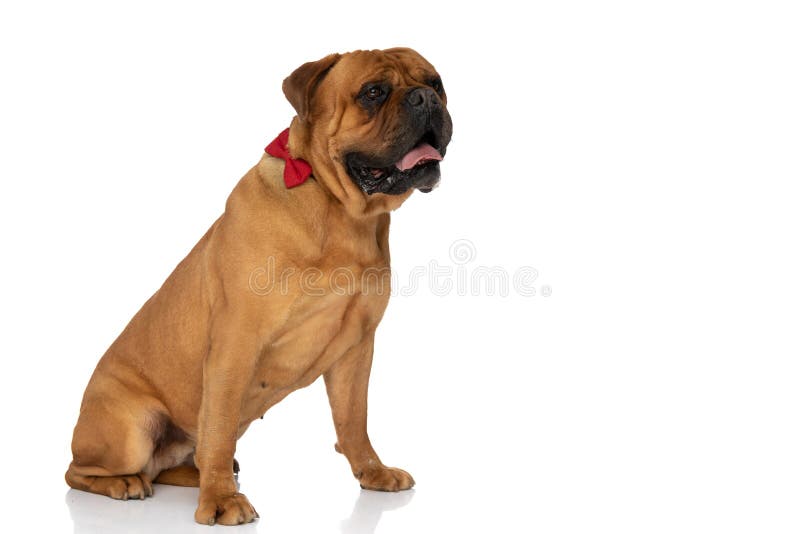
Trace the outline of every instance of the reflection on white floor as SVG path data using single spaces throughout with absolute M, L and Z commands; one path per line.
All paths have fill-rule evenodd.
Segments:
M 65 499 L 74 525 L 73 534 L 118 534 L 139 532 L 181 534 L 185 533 L 208 532 L 209 527 L 197 524 L 193 521 L 198 489 L 159 485 L 155 485 L 155 496 L 142 501 L 134 500 L 120 501 L 82 491 L 68 490 Z M 339 527 L 341 534 L 374 534 L 384 512 L 401 508 L 410 502 L 414 495 L 414 490 L 392 493 L 361 490 L 353 506 L 350 516 L 340 521 Z M 253 523 L 235 528 L 237 533 L 247 533 L 262 532 L 276 532 L 270 525 L 270 519 L 262 513 L 262 518 Z
M 395 493 L 361 490 L 350 517 L 341 523 L 341 534 L 349 534 L 374 533 L 384 511 L 393 510 L 404 506 L 410 502 L 414 495 L 414 489 Z

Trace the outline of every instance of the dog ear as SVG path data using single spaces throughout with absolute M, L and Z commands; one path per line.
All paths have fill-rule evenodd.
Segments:
M 337 63 L 341 56 L 340 54 L 331 54 L 317 61 L 305 63 L 298 68 L 288 77 L 283 82 L 282 88 L 286 97 L 296 111 L 299 119 L 306 122 L 309 117 L 311 100 L 318 86 L 331 68 Z

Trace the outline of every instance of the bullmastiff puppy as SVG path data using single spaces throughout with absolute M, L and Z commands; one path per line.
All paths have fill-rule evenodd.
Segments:
M 253 421 L 291 392 L 324 377 L 337 437 L 335 449 L 345 455 L 362 488 L 395 492 L 413 487 L 414 479 L 405 471 L 382 464 L 367 435 L 367 394 L 375 331 L 389 300 L 389 212 L 400 206 L 416 189 L 427 193 L 439 183 L 439 166 L 451 137 L 452 125 L 440 76 L 431 64 L 410 48 L 333 54 L 298 67 L 283 83 L 283 93 L 297 112 L 289 128 L 267 147 L 267 154 L 235 185 L 222 214 L 152 297 L 144 305 L 101 358 L 85 390 L 72 442 L 73 459 L 65 475 L 70 487 L 122 499 L 142 499 L 153 494 L 152 482 L 200 487 L 195 519 L 198 523 L 235 525 L 250 522 L 259 515 L 238 487 L 234 476 L 236 443 Z

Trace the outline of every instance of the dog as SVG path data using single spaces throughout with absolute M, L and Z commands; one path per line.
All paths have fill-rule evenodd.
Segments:
M 238 182 L 226 202 L 225 211 L 124 329 L 100 360 L 85 390 L 72 440 L 73 459 L 64 477 L 70 487 L 119 499 L 142 499 L 153 494 L 152 482 L 200 487 L 195 519 L 198 523 L 235 525 L 253 521 L 259 514 L 236 486 L 235 444 L 252 422 L 294 390 L 307 386 L 323 375 L 336 431 L 335 449 L 346 457 L 354 475 L 364 489 L 394 491 L 410 489 L 415 483 L 407 471 L 383 465 L 367 436 L 367 394 L 375 331 L 389 300 L 389 215 L 415 191 L 429 192 L 440 182 L 440 165 L 453 131 L 440 74 L 421 55 L 407 47 L 330 55 L 298 67 L 283 83 L 283 91 L 296 113 L 288 128 L 269 145 L 260 161 Z

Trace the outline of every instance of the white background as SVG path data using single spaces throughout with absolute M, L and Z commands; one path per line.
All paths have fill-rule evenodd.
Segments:
M 384 462 L 406 468 L 418 480 L 414 491 L 395 495 L 360 491 L 344 459 L 333 451 L 334 435 L 322 384 L 295 393 L 270 411 L 239 443 L 242 489 L 261 513 L 261 520 L 238 531 L 263 533 L 592 532 L 798 532 L 800 488 L 799 371 L 800 259 L 798 255 L 800 148 L 800 21 L 792 2 L 550 2 L 519 4 L 500 1 L 451 4 L 402 0 L 397 2 L 216 2 L 5 2 L 0 10 L 0 247 L 2 335 L 2 532 L 207 532 L 192 521 L 197 490 L 159 486 L 153 500 L 126 503 L 68 490 L 62 478 L 70 458 L 69 444 L 83 389 L 99 356 L 222 210 L 228 192 L 293 115 L 279 84 L 297 65 L 335 51 L 403 45 L 417 48 L 439 69 L 448 93 L 455 132 L 437 192 L 412 197 L 393 217 L 391 241 L 395 269 L 401 277 L 433 260 L 456 269 L 449 252 L 454 240 L 469 239 L 475 255 L 464 267 L 537 268 L 536 296 L 491 294 L 485 287 L 473 294 L 439 296 L 424 284 L 412 295 L 393 298 L 379 332 L 371 390 L 370 431 Z

